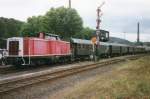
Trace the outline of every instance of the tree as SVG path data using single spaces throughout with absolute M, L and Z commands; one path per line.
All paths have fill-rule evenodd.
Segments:
M 64 38 L 67 38 L 72 36 L 77 33 L 81 31 L 83 27 L 82 24 L 83 26 L 82 18 L 80 17 L 75 9 L 66 8 L 62 7 L 58 8 L 51 8 L 44 16 L 40 16 L 36 17 L 34 16 L 30 18 L 28 18 L 27 23 L 23 24 L 25 25 L 23 26 L 21 31 L 25 33 L 25 35 L 30 35 L 30 36 L 32 35 L 28 33 L 31 33 L 36 34 L 38 32 L 44 32 L 57 34 Z
M 74 37 L 84 39 L 91 39 L 94 32 L 94 30 L 88 27 L 83 28 L 80 32 L 79 32 L 74 35 Z
M 25 36 L 34 36 L 37 34 L 35 33 L 42 32 L 42 24 L 41 26 L 43 16 L 37 16 L 39 17 L 34 16 L 33 17 L 29 17 L 27 20 L 27 23 L 24 23 L 21 29 L 21 31 L 24 37 Z
M 82 25 L 83 25 L 82 19 L 78 14 L 75 9 L 74 9 L 66 8 L 62 7 L 55 9 L 53 8 L 49 11 L 46 13 L 44 20 L 44 23 L 46 23 L 48 27 L 45 28 L 49 30 L 47 31 L 51 31 L 51 32 L 62 36 L 63 37 L 70 37 L 77 33 L 81 31 L 83 27 Z

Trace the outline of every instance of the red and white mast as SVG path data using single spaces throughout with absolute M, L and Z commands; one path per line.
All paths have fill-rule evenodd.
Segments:
M 99 39 L 100 33 L 100 28 L 101 18 L 103 14 L 101 10 L 102 6 L 106 3 L 104 1 L 97 9 L 97 21 L 96 19 L 97 24 L 96 29 L 97 43 L 99 44 L 99 43 L 100 37 Z

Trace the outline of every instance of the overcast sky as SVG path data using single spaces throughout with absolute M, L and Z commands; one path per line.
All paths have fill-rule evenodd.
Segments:
M 102 8 L 103 11 L 102 24 L 101 26 L 102 28 L 110 31 L 110 35 L 113 36 L 118 37 L 125 38 L 131 41 L 135 41 L 136 39 L 137 25 L 136 25 L 139 20 L 141 27 L 141 40 L 144 41 L 150 41 L 150 14 L 150 1 L 148 0 L 105 0 L 105 5 Z M 68 0 L 0 0 L 0 16 L 10 18 L 14 18 L 22 21 L 26 21 L 27 18 L 32 16 L 43 15 L 52 7 L 58 7 L 63 6 L 68 7 Z M 87 27 L 95 28 L 96 24 L 96 12 L 97 6 L 99 6 L 104 0 L 72 0 L 72 7 L 75 8 L 83 19 L 84 23 L 84 26 L 89 26 Z M 124 35 L 124 31 L 125 33 L 127 35 Z

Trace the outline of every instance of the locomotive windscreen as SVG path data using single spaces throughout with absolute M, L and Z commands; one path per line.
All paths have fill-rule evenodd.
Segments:
M 19 51 L 19 41 L 10 41 L 9 44 L 9 55 L 18 55 Z

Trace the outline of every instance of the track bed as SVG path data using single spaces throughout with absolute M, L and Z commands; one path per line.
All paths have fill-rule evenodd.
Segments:
M 7 94 L 18 92 L 18 91 L 23 89 L 30 88 L 30 87 L 45 83 L 46 82 L 51 82 L 56 81 L 62 79 L 66 77 L 77 75 L 83 72 L 89 72 L 93 70 L 98 69 L 100 67 L 105 68 L 105 65 L 107 69 L 107 65 L 113 64 L 118 62 L 125 61 L 127 59 L 135 59 L 139 57 L 140 56 L 125 56 L 123 57 L 119 57 L 111 59 L 103 60 L 97 63 L 90 63 L 86 64 L 82 63 L 83 64 L 78 64 L 78 67 L 77 64 L 56 68 L 55 68 L 48 70 L 44 70 L 44 71 L 28 73 L 20 75 L 14 75 L 6 77 L 6 76 L 2 79 L 0 81 L 0 93 L 2 97 L 3 95 L 2 99 L 5 97 L 10 96 Z M 52 89 L 55 90 L 55 89 L 56 88 Z M 17 96 L 20 97 L 20 96 L 21 95 Z M 32 96 L 34 93 L 31 95 Z M 12 97 L 10 98 L 12 99 Z M 20 99 L 22 99 L 21 97 Z

